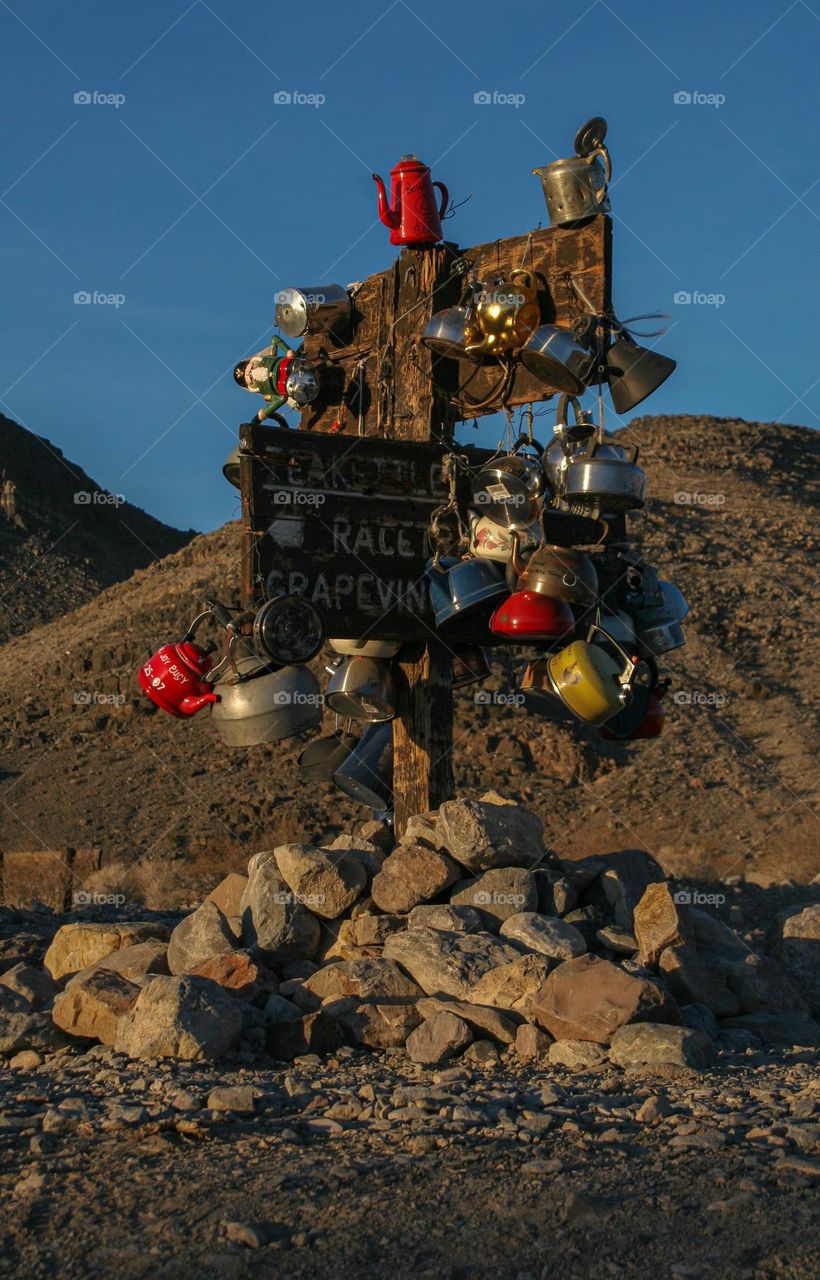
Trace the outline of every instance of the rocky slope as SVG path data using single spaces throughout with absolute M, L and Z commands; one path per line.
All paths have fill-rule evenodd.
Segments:
M 673 681 L 666 734 L 655 742 L 609 745 L 581 727 L 551 726 L 508 703 L 476 704 L 472 688 L 457 695 L 456 778 L 458 794 L 478 794 L 489 786 L 523 797 L 544 819 L 549 844 L 564 857 L 630 846 L 648 849 L 673 873 L 809 879 L 820 867 L 812 794 L 816 748 L 811 667 L 816 588 L 808 569 L 818 542 L 812 528 L 819 437 L 804 428 L 682 416 L 636 419 L 628 430 L 640 442 L 649 477 L 650 504 L 632 525 L 654 562 L 684 588 L 691 605 L 686 645 L 664 664 Z M 94 601 L 0 649 L 0 849 L 100 845 L 108 861 L 189 855 L 214 871 L 241 867 L 250 853 L 311 831 L 331 838 L 362 813 L 329 787 L 302 787 L 295 771 L 296 743 L 232 752 L 214 737 L 206 715 L 178 723 L 153 710 L 135 688 L 134 671 L 141 657 L 183 629 L 207 591 L 229 599 L 238 580 L 239 531 L 230 524 L 101 593 Z M 498 666 L 491 684 L 509 690 L 505 671 Z
M 168 527 L 132 505 L 101 489 L 82 469 L 67 460 L 60 449 L 45 438 L 37 437 L 0 413 L 0 642 L 59 617 L 94 597 L 102 589 L 127 578 L 138 568 L 142 568 L 182 547 L 193 535 Z

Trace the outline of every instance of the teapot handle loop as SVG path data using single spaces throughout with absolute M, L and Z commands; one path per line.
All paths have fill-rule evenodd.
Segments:
M 449 203 L 449 195 L 448 188 L 442 182 L 436 181 L 431 184 L 441 192 L 441 203 L 438 211 L 440 219 L 444 217 Z
M 585 159 L 587 165 L 592 166 L 596 158 L 600 157 L 604 163 L 605 175 L 602 187 L 594 193 L 594 198 L 596 203 L 600 203 L 606 195 L 607 187 L 612 175 L 611 160 L 608 150 L 605 146 L 601 145 L 593 150 Z

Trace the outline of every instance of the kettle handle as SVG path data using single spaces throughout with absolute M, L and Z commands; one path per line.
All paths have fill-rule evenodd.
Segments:
M 526 564 L 520 558 L 520 536 L 518 530 L 512 530 L 510 539 L 511 547 L 510 559 L 509 562 L 516 576 L 520 578 L 524 573 L 526 569 Z
M 527 268 L 517 268 L 510 273 L 509 279 L 512 283 L 517 277 L 523 277 L 526 282 L 526 287 L 533 288 L 535 284 L 533 271 Z
M 625 666 L 618 679 L 620 685 L 626 693 L 629 689 L 634 675 L 640 660 L 629 655 L 622 645 L 617 641 L 596 621 L 590 624 L 587 636 L 589 642 L 594 632 L 598 632 L 607 639 L 610 644 L 614 647 L 625 661 Z
M 432 186 L 440 191 L 441 195 L 441 201 L 438 213 L 440 218 L 444 218 L 449 202 L 449 191 L 444 183 L 437 181 L 433 181 Z
M 596 158 L 601 157 L 604 162 L 605 175 L 604 182 L 601 188 L 594 193 L 594 198 L 597 203 L 601 202 L 606 195 L 607 187 L 612 175 L 611 160 L 608 150 L 603 144 L 596 148 L 584 158 L 587 165 L 592 166 Z

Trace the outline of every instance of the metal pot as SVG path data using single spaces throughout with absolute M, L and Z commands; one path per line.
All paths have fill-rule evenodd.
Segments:
M 558 695 L 579 720 L 599 726 L 612 718 L 630 701 L 637 662 L 617 645 L 624 664 L 620 666 L 608 650 L 591 642 L 599 627 L 593 623 L 586 640 L 576 640 L 548 659 L 547 668 L 552 685 Z
M 393 749 L 393 728 L 389 723 L 369 724 L 357 745 L 333 775 L 333 781 L 343 792 L 355 800 L 377 811 L 385 811 L 392 808 Z
M 387 659 L 393 658 L 398 652 L 401 646 L 399 641 L 342 639 L 336 638 L 328 641 L 333 650 L 339 655 Z
M 571 606 L 565 601 L 526 591 L 516 591 L 497 607 L 490 620 L 490 632 L 497 637 L 518 642 L 555 640 L 564 638 L 574 630 L 575 621 Z
M 452 662 L 452 689 L 458 689 L 488 678 L 491 673 L 490 667 L 485 650 L 477 645 L 465 645 L 453 649 Z
M 556 160 L 548 165 L 533 169 L 533 173 L 540 177 L 551 224 L 555 226 L 566 225 L 608 210 L 610 206 L 607 194 L 607 185 L 611 177 L 611 160 L 604 142 L 607 130 L 606 121 L 600 116 L 589 121 L 579 129 L 575 139 L 576 156 Z
M 518 689 L 524 700 L 525 708 L 529 714 L 534 714 L 558 723 L 573 723 L 575 718 L 556 693 L 549 678 L 546 658 L 539 658 L 526 664 L 519 680 Z
M 469 312 L 468 307 L 460 305 L 444 309 L 435 314 L 428 322 L 422 335 L 422 343 L 436 355 L 455 359 L 469 357 L 466 347 L 465 330 Z
M 686 642 L 682 625 L 676 620 L 668 620 L 643 627 L 639 627 L 637 631 L 637 639 L 640 648 L 653 656 L 658 656 L 684 646 Z
M 518 556 L 518 547 L 514 543 L 513 567 L 518 576 L 517 590 L 589 606 L 595 603 L 598 597 L 598 581 L 596 569 L 590 557 L 574 549 L 544 545 L 539 547 L 525 564 Z
M 534 523 L 543 507 L 546 482 L 540 459 L 522 454 L 519 450 L 529 442 L 525 439 L 517 443 L 513 452 L 484 464 L 476 477 L 473 488 L 472 503 L 480 513 L 510 529 L 526 529 Z
M 328 669 L 332 674 L 326 693 L 325 700 L 330 709 L 341 716 L 376 723 L 390 720 L 396 715 L 396 697 L 394 681 L 389 669 L 384 663 L 376 659 L 364 657 L 351 657 Z
M 318 727 L 323 715 L 322 698 L 318 681 L 310 670 L 302 666 L 286 666 L 278 670 L 260 658 L 251 656 L 239 659 L 237 663 L 238 677 L 229 669 L 213 686 L 218 699 L 211 708 L 211 720 L 227 746 L 247 747 L 281 740 Z
M 596 431 L 596 427 L 584 412 L 575 396 L 563 394 L 558 401 L 553 440 L 542 455 L 542 464 L 549 485 L 555 495 L 562 496 L 564 492 L 567 466 L 578 453 L 582 454 Z M 570 405 L 573 411 L 573 422 L 569 421 L 567 410 Z
M 540 309 L 535 274 L 528 269 L 521 268 L 511 271 L 509 276 L 485 283 L 479 287 L 465 326 L 466 352 L 472 356 L 493 355 L 520 347 L 538 326 L 540 319 Z
M 346 290 L 337 284 L 302 288 L 291 287 L 280 290 L 276 296 L 275 323 L 287 337 L 298 338 L 307 333 L 326 332 L 343 335 L 349 327 L 351 312 L 351 300 Z
M 520 352 L 520 359 L 527 369 L 549 385 L 565 393 L 578 394 L 584 390 L 594 369 L 595 355 L 580 344 L 570 330 L 550 323 L 536 328 Z
M 431 563 L 425 572 L 430 582 L 430 595 L 437 627 L 448 626 L 487 607 L 487 603 L 508 592 L 503 574 L 492 561 L 475 559 L 463 560 L 443 559 L 438 566 Z
M 349 733 L 337 734 L 312 741 L 302 750 L 297 759 L 300 777 L 304 781 L 331 781 L 337 769 L 341 767 L 358 742 L 357 738 Z
M 306 663 L 318 653 L 324 643 L 325 631 L 323 619 L 317 608 L 306 598 L 296 595 L 284 595 L 266 601 L 256 614 L 253 624 L 253 640 L 255 649 L 262 659 L 281 665 Z
M 599 504 L 606 510 L 627 510 L 643 507 L 646 495 L 646 472 L 636 464 L 640 449 L 635 445 L 620 446 L 610 435 L 601 440 L 596 437 L 591 437 L 583 453 L 576 454 L 566 467 L 563 496 L 569 501 Z

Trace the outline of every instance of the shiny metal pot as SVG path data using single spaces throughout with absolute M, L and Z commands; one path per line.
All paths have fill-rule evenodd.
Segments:
M 351 300 L 346 290 L 338 284 L 302 288 L 291 287 L 280 290 L 276 296 L 275 323 L 286 336 L 297 339 L 307 333 L 328 332 L 344 334 L 349 327 L 351 314 Z
M 465 329 L 469 312 L 467 306 L 457 306 L 444 309 L 434 315 L 428 322 L 422 335 L 422 343 L 436 355 L 456 359 L 468 357 L 466 346 Z
M 325 641 L 325 629 L 322 617 L 315 605 L 304 597 L 296 595 L 284 595 L 266 601 L 256 613 L 253 623 L 253 640 L 256 651 L 263 659 L 280 665 L 305 663 L 316 656 Z
M 333 781 L 342 791 L 353 799 L 377 811 L 387 811 L 393 808 L 392 780 L 393 776 L 393 732 L 390 723 L 369 724 L 357 745 L 333 775 Z
M 519 558 L 516 547 L 512 562 L 513 567 L 518 574 L 517 590 L 534 593 L 569 602 L 588 606 L 596 603 L 598 596 L 598 581 L 597 572 L 591 558 L 582 552 L 568 548 L 544 545 L 538 548 L 526 563 Z
M 596 427 L 582 410 L 578 400 L 573 396 L 565 394 L 560 397 L 557 408 L 553 440 L 544 452 L 541 459 L 547 481 L 554 494 L 561 497 L 564 493 L 567 468 L 576 456 L 582 455 L 596 431 Z M 568 410 L 571 406 L 574 420 L 569 420 Z
M 520 452 L 513 452 L 485 464 L 480 470 L 473 484 L 472 504 L 483 515 L 510 529 L 526 529 L 534 523 L 543 507 L 546 484 L 544 472 L 539 458 L 527 456 Z
M 563 495 L 568 501 L 599 504 L 606 510 L 627 510 L 643 507 L 646 494 L 646 472 L 636 464 L 639 452 L 637 445 L 621 446 L 608 436 L 602 441 L 592 437 L 582 454 L 576 455 L 566 468 Z
M 328 669 L 333 672 L 327 688 L 325 700 L 330 709 L 341 716 L 374 723 L 391 720 L 396 715 L 396 696 L 394 680 L 388 667 L 380 660 L 364 657 L 351 657 Z
M 574 335 L 570 330 L 551 324 L 539 326 L 532 334 L 520 352 L 520 359 L 527 369 L 546 383 L 565 393 L 578 394 L 584 390 L 592 374 L 595 363 L 595 356 L 577 342 Z
M 307 745 L 298 756 L 297 763 L 301 780 L 306 781 L 331 781 L 337 769 L 341 767 L 359 740 L 353 735 L 348 733 L 336 733 L 331 736 L 314 740 Z
M 318 727 L 323 715 L 322 698 L 318 681 L 308 668 L 301 666 L 286 666 L 276 671 L 269 663 L 258 657 L 244 657 L 237 661 L 238 676 L 229 669 L 213 686 L 218 698 L 211 708 L 211 720 L 226 746 L 247 747 L 281 740 Z

